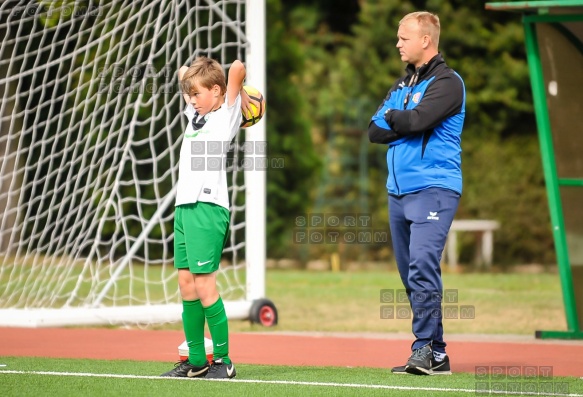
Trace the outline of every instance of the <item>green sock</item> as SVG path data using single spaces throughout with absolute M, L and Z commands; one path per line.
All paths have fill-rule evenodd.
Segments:
M 184 332 L 189 350 L 189 361 L 192 365 L 201 366 L 205 364 L 207 360 L 204 343 L 204 334 L 205 314 L 200 300 L 196 300 L 194 301 L 183 301 L 183 311 L 182 315 Z
M 212 339 L 213 343 L 213 358 L 218 359 L 222 358 L 225 364 L 231 364 L 231 360 L 228 356 L 229 352 L 228 329 L 228 322 L 223 302 L 220 296 L 215 303 L 208 307 L 203 307 L 204 312 Z

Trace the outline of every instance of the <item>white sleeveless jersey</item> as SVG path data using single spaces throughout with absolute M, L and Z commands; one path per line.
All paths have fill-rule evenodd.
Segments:
M 206 115 L 201 120 L 191 104 L 188 104 L 184 112 L 188 119 L 188 125 L 184 133 L 180 154 L 179 167 L 179 176 L 177 185 L 176 206 L 200 201 L 213 203 L 229 209 L 229 201 L 226 171 L 226 160 L 230 144 L 237 133 L 242 119 L 241 106 L 241 98 L 239 94 L 233 105 L 229 107 L 225 97 L 225 103 L 217 110 Z

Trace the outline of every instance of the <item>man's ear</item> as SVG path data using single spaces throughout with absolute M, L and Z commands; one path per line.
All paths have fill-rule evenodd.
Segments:
M 428 48 L 430 44 L 431 40 L 431 39 L 429 35 L 424 35 L 423 38 L 422 45 L 424 49 Z
M 216 84 L 212 87 L 213 95 L 215 98 L 219 96 L 220 94 L 220 86 L 219 88 L 218 84 Z

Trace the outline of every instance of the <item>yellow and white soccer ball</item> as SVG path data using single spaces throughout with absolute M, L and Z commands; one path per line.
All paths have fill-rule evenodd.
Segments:
M 260 91 L 255 88 L 251 86 L 244 86 L 243 88 L 249 96 L 251 100 L 250 106 L 251 104 L 252 111 L 248 111 L 242 108 L 242 117 L 241 128 L 246 128 L 254 125 L 261 120 L 265 112 L 266 105 L 264 97 Z

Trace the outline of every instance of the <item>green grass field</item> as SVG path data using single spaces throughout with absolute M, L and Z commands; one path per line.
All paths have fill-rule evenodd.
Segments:
M 345 272 L 321 272 L 268 270 L 267 275 L 267 295 L 277 306 L 280 316 L 279 324 L 273 331 L 361 332 L 395 332 L 410 333 L 411 324 L 409 319 L 382 319 L 380 315 L 381 309 L 381 290 L 403 290 L 397 271 Z M 463 274 L 446 273 L 443 277 L 445 290 L 456 291 L 458 301 L 455 305 L 466 305 L 475 307 L 475 319 L 446 319 L 444 324 L 446 333 L 507 334 L 534 335 L 535 330 L 566 330 L 566 324 L 559 278 L 556 274 L 469 273 Z M 233 322 L 231 328 L 235 331 L 263 331 L 270 330 L 245 322 Z
M 392 375 L 385 369 L 322 367 L 298 367 L 276 366 L 237 365 L 238 377 L 230 381 L 217 381 L 159 378 L 159 374 L 168 370 L 166 363 L 148 362 L 50 359 L 3 357 L 0 362 L 6 366 L 0 368 L 0 388 L 2 396 L 141 396 L 172 397 L 188 395 L 207 396 L 229 395 L 234 396 L 270 397 L 307 396 L 313 397 L 326 396 L 434 396 L 452 397 L 478 395 L 489 395 L 491 390 L 514 390 L 522 393 L 501 393 L 497 395 L 560 395 L 583 396 L 583 382 L 575 378 L 555 377 L 546 379 L 536 378 L 504 379 L 477 378 L 474 374 L 454 374 L 450 376 L 440 376 L 424 377 L 408 375 Z M 536 393 L 523 394 L 529 391 Z

